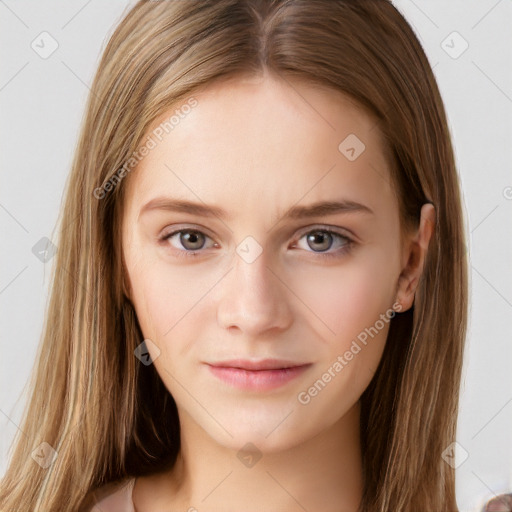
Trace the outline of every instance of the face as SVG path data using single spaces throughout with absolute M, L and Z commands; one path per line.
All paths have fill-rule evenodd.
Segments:
M 196 101 L 190 109 L 176 105 L 162 116 L 146 134 L 156 143 L 120 186 L 126 186 L 122 228 L 123 253 L 128 274 L 128 292 L 158 374 L 177 403 L 181 424 L 198 426 L 220 444 L 237 449 L 251 441 L 262 451 L 285 449 L 312 438 L 339 421 L 354 407 L 376 371 L 383 351 L 405 254 L 400 243 L 398 203 L 391 184 L 381 136 L 372 118 L 342 94 L 296 81 L 282 82 L 268 76 L 217 83 L 193 95 Z M 179 111 L 167 134 L 157 127 Z

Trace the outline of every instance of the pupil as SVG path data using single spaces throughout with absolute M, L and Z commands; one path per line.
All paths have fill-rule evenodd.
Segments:
M 314 249 L 309 242 L 311 242 L 322 245 L 322 247 L 316 247 L 322 251 L 329 249 L 332 243 L 332 236 L 328 233 L 318 231 L 310 234 L 307 239 L 309 244 L 310 248 Z
M 182 234 L 182 241 L 184 246 L 187 247 L 187 244 L 192 244 L 193 247 L 188 247 L 191 249 L 197 249 L 201 247 L 203 242 L 201 239 L 202 234 L 201 236 L 199 233 L 195 232 L 187 232 L 184 234 Z

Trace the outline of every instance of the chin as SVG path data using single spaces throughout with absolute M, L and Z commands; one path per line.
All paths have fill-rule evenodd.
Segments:
M 218 444 L 237 451 L 250 444 L 255 446 L 261 453 L 273 453 L 289 449 L 300 444 L 316 435 L 322 430 L 321 425 L 308 425 L 305 419 L 298 416 L 300 409 L 296 409 L 282 407 L 268 411 L 250 411 L 246 408 L 239 408 L 234 405 L 230 411 L 236 411 L 236 416 L 213 414 L 221 425 L 225 426 L 229 434 L 215 422 L 210 421 L 202 426 L 206 433 L 215 440 Z
M 254 450 L 263 454 L 278 453 L 292 448 L 300 444 L 310 437 L 305 434 L 302 437 L 297 431 L 293 432 L 287 429 L 280 433 L 275 432 L 270 435 L 256 432 L 254 429 L 239 428 L 232 431 L 233 437 L 226 435 L 216 438 L 217 443 L 236 452 L 250 451 Z

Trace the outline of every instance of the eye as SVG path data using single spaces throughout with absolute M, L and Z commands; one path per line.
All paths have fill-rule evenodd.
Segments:
M 292 249 L 298 247 L 321 257 L 340 257 L 349 252 L 355 243 L 354 241 L 345 235 L 330 228 L 318 228 L 304 233 L 299 239 L 299 241 L 292 245 Z M 197 257 L 200 253 L 202 249 L 214 247 L 217 245 L 211 238 L 200 230 L 188 228 L 183 228 L 164 235 L 160 238 L 161 241 L 171 245 L 175 250 L 175 254 L 179 257 Z M 209 247 L 206 245 L 207 239 L 212 242 Z M 300 242 L 305 238 L 305 244 Z
M 340 256 L 348 252 L 354 244 L 354 241 L 348 237 L 336 231 L 329 228 L 319 228 L 314 230 L 310 230 L 300 237 L 299 242 L 294 245 L 294 247 L 299 246 L 307 251 L 319 254 L 319 256 L 332 257 Z M 300 243 L 302 239 L 305 239 L 305 245 Z M 326 252 L 334 247 L 337 250 Z
M 206 240 L 211 239 L 209 236 L 198 230 L 192 229 L 183 229 L 179 230 L 176 230 L 163 236 L 160 240 L 165 241 L 169 241 L 172 247 L 177 248 L 177 256 L 196 256 L 195 251 L 199 251 L 205 247 Z

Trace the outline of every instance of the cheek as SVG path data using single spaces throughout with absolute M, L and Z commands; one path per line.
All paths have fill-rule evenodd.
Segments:
M 157 259 L 146 251 L 142 250 L 137 246 L 132 246 L 125 253 L 126 264 L 132 291 L 132 301 L 144 338 L 148 338 L 156 342 L 159 346 L 164 333 L 168 331 L 176 321 L 174 316 L 178 314 L 175 308 L 167 306 L 176 304 L 178 297 L 179 283 L 173 283 L 168 272 L 164 272 Z
M 173 351 L 186 351 L 187 347 L 182 343 L 170 343 L 175 340 L 191 340 L 195 339 L 194 333 L 189 331 L 201 328 L 208 313 L 205 309 L 208 303 L 206 299 L 208 293 L 213 287 L 218 278 L 214 272 L 198 275 L 198 271 L 192 266 L 188 268 L 171 266 L 157 257 L 145 259 L 141 257 L 138 264 L 133 267 L 130 272 L 130 279 L 133 291 L 133 302 L 138 320 L 144 337 L 152 340 L 164 354 Z
M 321 325 L 322 336 L 327 340 L 334 340 L 338 344 L 349 342 L 363 330 L 373 324 L 392 304 L 393 277 L 387 268 L 375 263 L 371 258 L 354 259 L 337 267 L 317 267 L 301 274 L 300 279 L 294 287 L 298 295 L 311 311 L 311 318 Z
M 166 277 L 159 276 L 155 267 L 140 275 L 138 279 L 134 281 L 135 299 L 134 303 L 138 319 L 144 336 L 157 341 L 159 343 L 164 342 L 179 325 L 180 319 L 184 317 L 189 306 L 188 295 L 179 291 L 179 283 Z
M 332 423 L 349 409 L 360 397 L 370 382 L 377 369 L 384 349 L 392 315 L 390 308 L 393 301 L 393 275 L 389 269 L 375 263 L 374 259 L 361 259 L 328 271 L 324 269 L 315 275 L 314 286 L 303 285 L 302 292 L 308 298 L 303 301 L 308 304 L 329 328 L 328 335 L 321 335 L 324 342 L 323 359 L 317 373 L 306 383 L 298 400 L 301 405 L 307 405 L 308 417 L 322 417 L 326 423 Z

